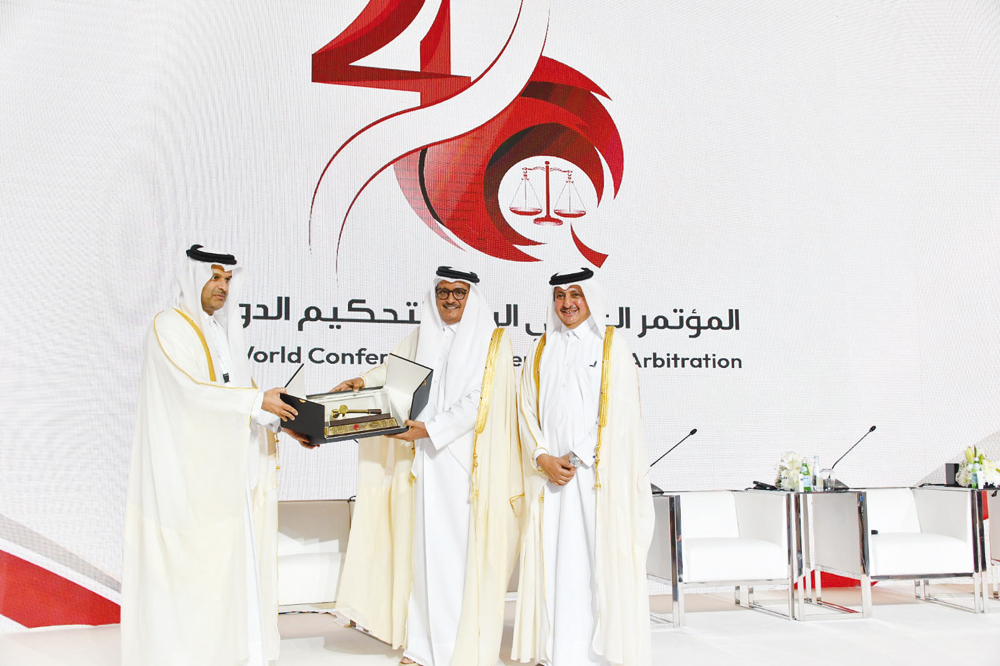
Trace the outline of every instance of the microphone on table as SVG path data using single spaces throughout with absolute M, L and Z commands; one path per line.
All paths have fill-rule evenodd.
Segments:
M 835 462 L 829 469 L 821 470 L 821 476 L 825 479 L 829 480 L 826 484 L 828 490 L 841 491 L 847 490 L 848 486 L 837 479 L 833 478 L 832 473 L 837 464 L 842 460 L 863 440 L 877 428 L 873 424 L 868 431 L 838 459 Z
M 658 458 L 650 465 L 650 469 L 658 463 L 687 439 L 697 433 L 697 429 L 693 429 L 679 441 Z M 654 484 L 650 483 L 653 495 L 660 495 L 664 494 L 664 491 Z

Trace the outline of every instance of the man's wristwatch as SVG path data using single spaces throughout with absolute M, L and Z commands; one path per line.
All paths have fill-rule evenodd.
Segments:
M 569 460 L 570 464 L 576 468 L 581 467 L 582 461 L 572 450 L 569 454 Z

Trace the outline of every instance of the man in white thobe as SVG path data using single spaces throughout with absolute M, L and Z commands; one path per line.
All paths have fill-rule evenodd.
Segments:
M 264 666 L 277 659 L 276 532 L 276 449 L 274 433 L 281 419 L 296 415 L 279 397 L 284 388 L 259 391 L 251 380 L 240 323 L 227 303 L 238 294 L 243 272 L 232 255 L 209 251 L 196 244 L 189 249 L 177 277 L 173 308 L 158 313 L 146 335 L 125 519 L 122 589 L 122 665 L 127 666 Z
M 507 583 L 512 572 L 517 542 L 517 514 L 523 493 L 516 426 L 516 410 L 510 342 L 503 330 L 494 327 L 493 315 L 479 291 L 477 274 L 439 266 L 420 326 L 396 347 L 392 353 L 434 369 L 427 407 L 406 424 L 410 430 L 392 438 L 372 438 L 359 441 L 359 486 L 357 503 L 337 605 L 339 611 L 395 647 L 405 646 L 401 663 L 428 666 L 494 666 L 498 663 Z M 337 391 L 383 385 L 387 368 L 381 366 L 336 387 Z
M 653 513 L 640 411 L 637 375 L 627 344 L 604 323 L 606 316 L 605 298 L 590 269 L 552 276 L 546 333 L 531 351 L 521 380 L 520 429 L 526 463 L 525 478 L 528 515 L 521 546 L 520 574 L 512 656 L 516 660 L 554 666 L 579 666 L 585 664 L 644 666 L 649 665 L 649 623 L 645 563 L 652 532 Z

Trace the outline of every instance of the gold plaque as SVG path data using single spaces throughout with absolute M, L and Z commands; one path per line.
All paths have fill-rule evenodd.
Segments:
M 394 418 L 390 417 L 382 419 L 333 425 L 328 425 L 325 429 L 325 433 L 326 437 L 331 437 L 351 434 L 366 431 L 395 428 L 399 427 L 398 421 Z

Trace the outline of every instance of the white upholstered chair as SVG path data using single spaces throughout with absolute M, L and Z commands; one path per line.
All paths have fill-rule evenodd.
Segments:
M 325 500 L 321 501 L 293 501 L 279 502 L 278 567 L 278 606 L 331 603 L 335 601 L 349 535 L 354 502 L 345 500 Z
M 684 624 L 684 589 L 694 586 L 726 587 L 733 586 L 736 590 L 737 603 L 741 603 L 741 588 L 745 588 L 747 605 L 751 608 L 773 612 L 753 601 L 753 586 L 758 585 L 787 585 L 789 619 L 794 616 L 794 583 L 801 569 L 801 551 L 792 508 L 795 497 L 790 493 L 759 491 L 708 491 L 675 493 L 654 498 L 656 520 L 653 539 L 647 562 L 647 575 L 671 585 L 674 627 Z
M 961 488 L 925 487 L 921 488 L 887 488 L 821 493 L 811 495 L 810 519 L 813 535 L 811 564 L 814 569 L 859 579 L 864 617 L 872 615 L 871 582 L 883 580 L 914 580 L 917 598 L 957 606 L 928 594 L 927 587 L 930 580 L 971 576 L 974 589 L 972 610 L 976 612 L 984 611 L 986 560 L 982 516 L 982 493 Z

